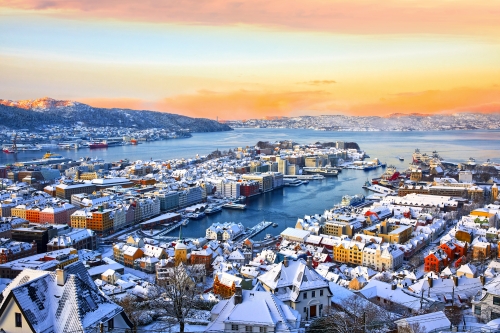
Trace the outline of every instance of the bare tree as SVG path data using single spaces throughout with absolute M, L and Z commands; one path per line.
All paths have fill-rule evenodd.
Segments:
M 200 277 L 205 274 L 204 265 L 188 265 L 181 264 L 169 268 L 162 274 L 162 278 L 158 279 L 156 283 L 158 296 L 165 301 L 165 308 L 167 315 L 175 319 L 179 326 L 179 332 L 183 333 L 187 317 L 191 316 L 196 307 L 201 302 L 199 297 L 203 291 L 202 283 L 198 282 Z
M 398 327 L 398 333 L 426 333 L 426 330 L 424 326 L 420 325 L 420 323 L 416 322 L 412 323 L 410 323 L 404 326 L 402 326 Z
M 412 256 L 409 261 L 409 264 L 413 266 L 414 267 L 418 267 L 424 263 L 424 257 L 422 253 L 419 253 Z

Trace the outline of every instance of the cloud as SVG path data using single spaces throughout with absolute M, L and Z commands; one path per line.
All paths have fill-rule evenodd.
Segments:
M 372 115 L 382 116 L 397 113 L 433 113 L 476 112 L 491 113 L 500 111 L 500 88 L 475 88 L 463 87 L 447 90 L 431 90 L 416 92 L 408 92 L 395 94 L 382 98 L 380 98 L 378 102 L 353 105 L 347 110 L 350 114 L 367 116 Z
M 75 100 L 77 101 L 94 107 L 107 108 L 120 108 L 124 109 L 145 110 L 151 110 L 155 107 L 155 103 L 152 103 L 144 100 L 131 98 L 81 98 Z
M 329 102 L 332 98 L 329 93 L 322 91 L 284 91 L 280 92 L 239 90 L 227 92 L 201 91 L 195 94 L 189 95 L 180 95 L 166 98 L 157 104 L 157 109 L 174 113 L 182 114 L 194 117 L 217 118 L 226 120 L 243 119 L 262 118 L 270 116 L 276 117 L 289 116 L 295 114 L 307 114 L 308 110 L 313 109 Z
M 333 80 L 311 80 L 313 81 L 298 82 L 297 84 L 311 85 L 314 86 L 325 85 L 336 84 L 337 82 Z
M 384 1 L 366 0 L 361 1 L 333 0 L 329 1 L 321 0 L 282 0 L 274 1 L 260 0 L 241 2 L 230 0 L 180 0 L 176 1 L 98 0 L 5 0 L 0 2 L 0 7 L 27 10 L 47 11 L 53 15 L 72 15 L 77 18 L 109 18 L 127 21 L 208 25 L 234 25 L 241 24 L 259 26 L 324 31 L 342 33 L 376 34 L 381 33 L 419 33 L 460 34 L 464 33 L 483 34 L 486 30 L 498 34 L 500 22 L 500 8 L 495 1 L 474 1 L 470 0 L 448 1 L 425 0 L 419 1 L 408 1 L 388 0 Z

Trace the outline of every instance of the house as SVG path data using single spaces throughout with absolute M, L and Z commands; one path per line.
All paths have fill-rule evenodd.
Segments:
M 234 295 L 237 287 L 241 285 L 243 279 L 234 275 L 227 273 L 223 272 L 219 274 L 215 274 L 213 286 L 213 292 L 218 295 L 222 298 L 225 299 L 229 298 Z
M 54 272 L 27 269 L 21 272 L 3 292 L 0 308 L 0 326 L 4 332 L 52 332 L 56 333 L 73 332 L 89 332 L 95 330 L 102 322 L 106 331 L 112 331 L 115 327 L 121 329 L 131 329 L 133 325 L 126 316 L 122 308 L 111 301 L 100 292 L 88 273 L 82 262 L 78 261 L 67 266 L 63 269 L 58 269 Z
M 330 305 L 329 300 L 331 295 L 328 282 L 325 278 L 315 271 L 312 265 L 312 257 L 309 256 L 306 261 L 302 259 L 291 261 L 287 257 L 280 263 L 275 266 L 267 272 L 259 276 L 258 280 L 266 291 L 270 292 L 286 304 L 298 311 L 307 319 L 321 316 L 325 308 Z
M 220 301 L 211 311 L 211 322 L 208 326 L 205 332 L 225 332 L 229 333 L 236 332 L 250 332 L 269 333 L 273 332 L 294 333 L 303 333 L 304 329 L 300 327 L 301 316 L 299 312 L 291 308 L 273 294 L 265 291 L 247 290 L 243 290 L 239 286 L 234 296 L 227 300 Z
M 376 304 L 384 307 L 390 311 L 396 313 L 417 313 L 422 308 L 428 308 L 432 305 L 426 298 L 422 299 L 417 295 L 414 296 L 400 288 L 396 285 L 373 279 L 358 292 L 368 300 Z
M 434 312 L 422 315 L 406 318 L 401 319 L 394 322 L 397 326 L 399 330 L 409 329 L 409 333 L 417 333 L 413 331 L 414 325 L 418 324 L 419 329 L 418 333 L 427 333 L 433 331 L 437 331 L 441 329 L 446 330 L 451 327 L 451 322 L 446 316 L 443 311 Z
M 481 294 L 475 296 L 472 302 L 473 311 L 474 315 L 480 317 L 484 321 L 488 321 L 500 318 L 500 275 L 494 278 L 484 285 Z
M 462 265 L 461 266 L 457 271 L 457 275 L 458 277 L 462 276 L 466 276 L 468 278 L 476 278 L 477 276 L 477 268 L 473 265 L 469 263 Z
M 437 250 L 429 253 L 424 259 L 424 270 L 425 272 L 429 272 L 433 271 L 438 273 L 448 265 L 449 261 L 449 259 L 443 249 L 438 248 L 440 249 Z

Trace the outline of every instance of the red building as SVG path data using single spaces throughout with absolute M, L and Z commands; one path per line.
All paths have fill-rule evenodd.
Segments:
M 445 268 L 449 264 L 449 260 L 447 255 L 444 250 L 440 249 L 436 251 L 431 253 L 427 256 L 425 257 L 424 262 L 424 271 L 426 272 L 430 272 L 432 271 L 438 273 Z
M 444 243 L 439 246 L 439 248 L 443 250 L 446 254 L 450 261 L 451 261 L 455 260 L 456 256 L 456 247 L 454 243 L 450 241 L 451 242 Z
M 0 264 L 2 264 L 15 260 L 38 254 L 37 253 L 37 246 L 36 242 L 28 243 L 24 242 L 14 241 L 10 239 L 0 245 Z
M 248 197 L 259 194 L 259 183 L 256 181 L 245 181 L 247 182 L 242 182 L 240 186 L 240 195 L 242 195 L 246 197 Z

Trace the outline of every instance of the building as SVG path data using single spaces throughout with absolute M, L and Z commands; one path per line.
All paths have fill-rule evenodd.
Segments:
M 427 255 L 424 259 L 424 271 L 427 272 L 433 272 L 440 273 L 444 268 L 448 266 L 449 260 L 449 259 L 446 254 L 442 249 L 438 249 L 438 250 L 432 252 Z
M 93 250 L 97 250 L 97 237 L 96 233 L 92 230 L 88 229 L 80 229 L 68 227 L 68 231 L 51 239 L 47 244 L 47 251 L 53 251 L 70 247 L 79 250 L 84 249 Z
M 488 321 L 500 318 L 500 276 L 497 276 L 484 285 L 482 289 L 481 294 L 474 297 L 472 303 L 473 311 L 474 315 L 482 319 L 483 321 L 488 322 Z
M 241 223 L 235 224 L 237 223 L 227 222 L 225 223 L 213 223 L 210 227 L 206 229 L 206 234 L 205 238 L 211 240 L 217 240 L 222 241 L 233 240 L 244 232 L 245 228 Z
M 222 299 L 226 299 L 232 297 L 235 293 L 237 288 L 241 286 L 243 279 L 234 275 L 224 272 L 215 274 L 213 286 L 213 290 L 214 294 L 219 295 Z
M 38 254 L 11 261 L 0 265 L 0 277 L 13 279 L 25 269 L 53 271 L 58 268 L 62 268 L 79 260 L 78 254 L 77 250 L 70 248 Z
M 271 269 L 257 278 L 264 289 L 274 295 L 284 303 L 300 313 L 304 318 L 308 319 L 322 316 L 323 312 L 330 303 L 330 298 L 332 295 L 330 291 L 328 281 L 319 274 L 312 266 L 312 258 L 308 257 L 307 262 L 301 259 L 290 261 L 286 256 L 283 261 L 275 266 Z
M 394 224 L 390 223 L 387 221 L 382 221 L 381 223 L 371 226 L 363 230 L 363 234 L 367 235 L 381 237 L 385 242 L 402 244 L 407 242 L 411 237 L 413 227 L 408 225 Z
M 72 195 L 76 194 L 85 193 L 90 194 L 96 191 L 96 186 L 89 182 L 76 182 L 69 184 L 60 184 L 56 186 L 56 197 L 67 200 L 70 200 Z
M 37 245 L 37 253 L 43 253 L 47 252 L 47 244 L 51 238 L 52 239 L 58 235 L 58 229 L 52 226 L 36 225 L 29 225 L 26 227 L 18 228 L 12 230 L 12 239 L 18 241 L 23 242 L 30 243 L 34 241 Z
M 4 332 L 52 332 L 56 333 L 93 331 L 102 322 L 106 331 L 111 331 L 116 327 L 122 329 L 131 329 L 133 325 L 126 316 L 122 308 L 114 303 L 102 294 L 90 277 L 86 269 L 81 262 L 77 262 L 55 271 L 40 271 L 28 269 L 22 271 L 3 292 L 0 307 L 0 326 Z
M 30 256 L 37 254 L 37 246 L 36 242 L 27 243 L 16 241 L 9 239 L 0 239 L 0 265 L 11 261 Z
M 264 291 L 248 290 L 243 290 L 239 286 L 237 292 L 229 299 L 220 301 L 211 311 L 211 321 L 204 332 L 225 332 L 229 333 L 238 332 L 256 332 L 269 333 L 273 332 L 294 333 L 303 333 L 304 329 L 300 328 L 301 316 L 299 312 L 288 306 L 273 294 Z
M 259 188 L 260 192 L 267 192 L 273 190 L 273 176 L 269 173 L 256 173 L 252 174 L 246 174 L 242 175 L 242 179 L 247 180 L 253 180 L 258 182 L 259 184 Z

